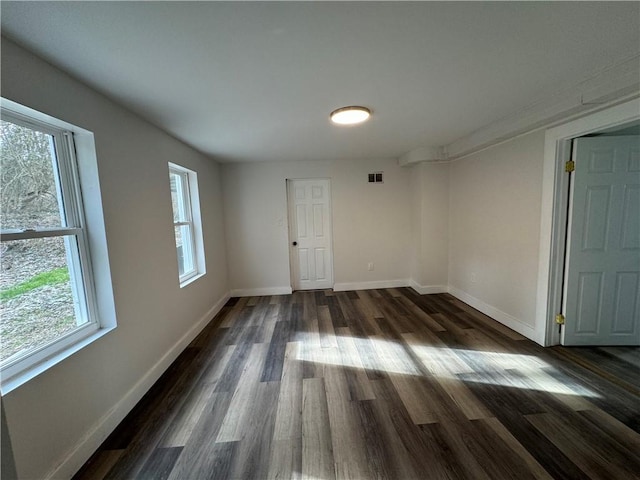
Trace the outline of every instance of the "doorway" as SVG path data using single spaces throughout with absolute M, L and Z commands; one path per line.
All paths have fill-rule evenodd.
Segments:
M 640 137 L 637 131 L 640 125 L 630 125 L 616 130 L 574 139 L 572 143 L 572 159 L 568 165 L 570 180 L 568 210 L 567 240 L 565 246 L 565 274 L 563 284 L 563 314 L 565 321 L 561 334 L 561 344 L 566 345 L 640 345 Z
M 572 160 L 572 145 L 574 139 L 609 131 L 631 128 L 640 123 L 640 99 L 636 99 L 601 110 L 581 118 L 547 130 L 545 140 L 540 240 L 539 273 L 535 339 L 543 345 L 556 345 L 561 343 L 567 330 L 567 325 L 560 326 L 556 321 L 558 314 L 566 314 L 565 291 L 565 267 L 566 241 L 570 233 L 568 229 L 570 225 L 568 211 L 570 197 L 569 186 L 570 175 L 565 172 L 566 161 Z M 629 290 L 631 277 L 627 277 L 624 282 Z
M 292 290 L 309 290 L 333 288 L 333 272 L 331 204 L 330 179 L 287 179 L 287 194 L 289 225 L 289 246 L 291 273 Z

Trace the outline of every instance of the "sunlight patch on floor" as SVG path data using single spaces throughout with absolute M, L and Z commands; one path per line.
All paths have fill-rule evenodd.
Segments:
M 533 390 L 554 394 L 597 398 L 601 395 L 574 383 L 569 385 L 556 378 L 545 370 L 553 368 L 550 364 L 534 355 L 517 354 L 420 345 L 410 334 L 405 339 L 411 354 L 403 344 L 378 338 L 336 337 L 338 346 L 323 347 L 318 336 L 303 334 L 298 340 L 304 346 L 297 351 L 297 360 L 375 371 L 382 371 L 392 374 L 422 376 L 422 372 L 416 363 L 416 356 L 429 373 L 438 379 L 446 379 L 469 383 L 484 384 L 510 388 Z

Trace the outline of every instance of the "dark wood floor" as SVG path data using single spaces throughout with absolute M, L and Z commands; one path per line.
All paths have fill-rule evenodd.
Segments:
M 640 478 L 640 354 L 638 349 L 542 348 L 448 295 L 419 296 L 409 288 L 348 292 L 297 292 L 292 295 L 233 299 L 184 352 L 74 478 L 78 479 L 127 478 L 162 479 L 407 479 L 530 479 L 625 479 Z

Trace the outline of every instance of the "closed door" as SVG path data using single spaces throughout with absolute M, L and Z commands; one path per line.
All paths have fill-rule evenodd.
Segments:
M 640 136 L 598 137 L 576 139 L 573 146 L 575 166 L 573 174 L 570 201 L 565 282 L 565 325 L 562 344 L 567 345 L 640 345 Z
M 288 205 L 289 213 L 290 251 L 292 284 L 293 290 L 304 290 L 333 288 L 333 272 L 331 222 L 330 184 L 329 179 L 306 179 L 304 180 L 287 180 Z

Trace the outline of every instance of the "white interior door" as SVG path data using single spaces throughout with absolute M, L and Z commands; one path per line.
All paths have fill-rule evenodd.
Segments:
M 288 194 L 291 268 L 292 272 L 292 286 L 294 290 L 324 289 L 333 287 L 333 272 L 331 220 L 330 185 L 329 179 L 306 179 L 304 180 L 287 180 Z
M 570 200 L 564 299 L 565 324 L 562 341 L 563 345 L 640 345 L 640 137 L 636 136 L 596 137 L 575 139 L 573 148 L 575 165 L 572 181 Z

